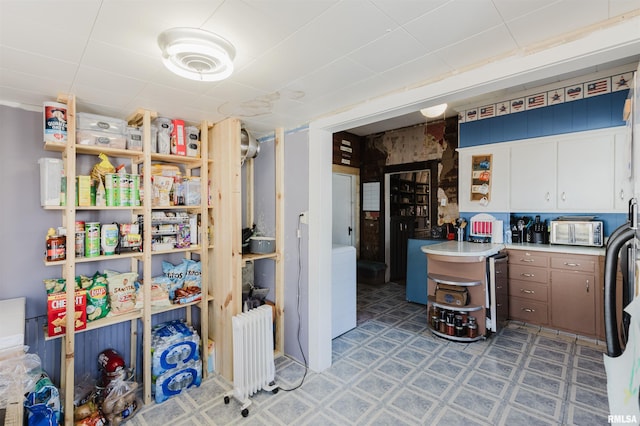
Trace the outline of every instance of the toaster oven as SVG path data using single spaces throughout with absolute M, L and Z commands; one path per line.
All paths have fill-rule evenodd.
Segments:
M 550 231 L 549 242 L 552 244 L 587 246 L 601 247 L 604 243 L 603 232 L 603 222 L 594 220 L 554 220 L 550 222 Z

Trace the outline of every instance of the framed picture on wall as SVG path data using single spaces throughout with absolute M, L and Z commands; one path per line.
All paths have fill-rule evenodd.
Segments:
M 472 179 L 471 186 L 471 201 L 477 201 L 481 203 L 486 203 L 490 201 L 491 191 L 491 185 L 492 177 L 491 173 L 492 165 L 492 155 L 476 155 L 472 156 L 472 171 L 471 175 Z

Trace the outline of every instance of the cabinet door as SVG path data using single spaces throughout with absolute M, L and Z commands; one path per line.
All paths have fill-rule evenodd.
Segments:
M 524 141 L 515 144 L 511 147 L 510 164 L 510 206 L 512 211 L 532 211 L 541 212 L 554 210 L 556 206 L 556 145 L 555 141 L 547 141 L 531 143 Z
M 613 208 L 614 174 L 613 170 L 614 148 L 613 135 L 594 135 L 596 136 L 573 137 L 567 140 L 558 141 L 558 165 L 557 208 L 562 211 L 609 211 Z
M 551 271 L 551 324 L 555 327 L 586 335 L 595 335 L 595 294 L 597 290 L 595 284 L 595 276 L 591 274 L 584 274 L 571 271 L 555 271 Z
M 614 210 L 618 212 L 628 212 L 628 203 L 633 195 L 633 182 L 631 172 L 632 163 L 631 136 L 627 133 L 626 126 L 624 131 L 616 133 L 615 138 L 615 148 L 614 171 L 615 182 L 614 197 Z

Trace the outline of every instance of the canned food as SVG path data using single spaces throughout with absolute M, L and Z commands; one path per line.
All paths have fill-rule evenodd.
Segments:
M 95 257 L 100 255 L 100 222 L 87 222 L 85 226 L 85 257 Z
M 446 334 L 450 336 L 454 336 L 455 334 L 455 327 L 453 323 L 446 323 Z
M 66 259 L 66 236 L 61 236 L 55 235 L 48 238 L 46 242 L 46 257 L 47 261 L 60 261 Z
M 478 336 L 478 332 L 477 325 L 475 324 L 468 324 L 467 329 L 468 329 L 468 333 L 467 333 L 469 338 L 475 338 Z

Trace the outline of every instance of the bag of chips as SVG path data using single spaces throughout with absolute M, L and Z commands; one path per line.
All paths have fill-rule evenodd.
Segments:
M 134 310 L 136 303 L 136 288 L 135 283 L 138 276 L 137 272 L 117 273 L 113 273 L 113 271 L 105 271 L 107 276 L 109 299 L 112 315 L 122 314 Z
M 110 311 L 108 285 L 106 274 L 101 274 L 97 271 L 92 278 L 91 284 L 87 289 L 87 321 L 90 322 L 107 316 Z

